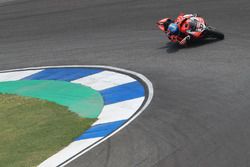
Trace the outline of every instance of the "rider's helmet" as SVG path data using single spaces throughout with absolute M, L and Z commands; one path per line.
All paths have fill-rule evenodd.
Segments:
M 169 18 L 165 18 L 160 20 L 156 23 L 158 27 L 158 28 L 165 32 L 167 32 L 168 28 L 168 27 L 172 22 L 173 24 L 173 20 L 172 20 Z
M 169 18 L 168 17 L 166 21 L 165 21 L 163 25 L 164 25 L 165 31 L 167 31 L 170 24 L 173 23 L 173 22 L 174 21 Z
M 178 35 L 179 31 L 178 25 L 175 23 L 171 23 L 168 27 L 167 34 L 170 35 Z

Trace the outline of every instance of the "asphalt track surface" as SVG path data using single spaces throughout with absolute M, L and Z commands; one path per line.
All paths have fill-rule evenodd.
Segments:
M 250 0 L 208 0 L 171 1 L 167 0 L 101 0 L 81 0 L 18 0 L 0 4 L 0 70 L 36 66 L 80 64 L 87 65 L 96 64 L 114 66 L 131 70 L 144 74 L 151 80 L 154 86 L 154 99 L 145 112 L 119 133 L 69 164 L 69 167 L 175 167 L 246 167 L 250 166 L 250 51 L 249 19 L 250 9 Z M 195 44 L 188 48 L 182 48 L 168 43 L 164 35 L 154 27 L 155 22 L 165 16 L 175 17 L 181 11 L 188 13 L 196 12 L 205 17 L 208 23 L 224 32 L 226 36 L 225 41 L 209 41 Z

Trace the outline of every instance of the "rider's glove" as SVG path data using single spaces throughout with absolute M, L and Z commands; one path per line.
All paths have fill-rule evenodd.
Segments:
M 194 12 L 193 17 L 198 17 L 198 15 L 199 14 L 195 13 Z
M 186 45 L 188 40 L 192 39 L 191 38 L 189 34 L 188 36 L 187 36 L 180 41 L 180 45 Z

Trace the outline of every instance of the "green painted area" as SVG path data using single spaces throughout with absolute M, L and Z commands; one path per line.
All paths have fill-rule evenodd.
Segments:
M 22 96 L 37 98 L 53 102 L 68 107 L 70 110 L 79 114 L 79 116 L 86 118 L 97 118 L 102 110 L 104 104 L 103 99 L 100 93 L 90 88 L 85 86 L 64 81 L 44 80 L 21 80 L 19 81 L 0 82 L 0 93 L 14 94 Z
M 62 106 L 51 102 L 34 98 L 15 96 L 17 95 L 0 94 L 0 167 L 27 167 L 36 166 L 65 147 L 86 130 L 87 130 L 96 119 L 88 119 L 79 117 L 76 113 L 70 112 L 67 107 Z

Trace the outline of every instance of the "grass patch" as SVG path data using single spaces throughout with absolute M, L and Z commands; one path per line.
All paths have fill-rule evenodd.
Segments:
M 89 128 L 96 119 L 87 119 L 81 118 L 76 114 L 70 111 L 65 107 L 46 101 L 33 98 L 22 97 L 13 95 L 0 94 L 0 166 L 9 167 L 19 167 L 36 166 L 49 157 L 57 152 L 61 149 L 69 144 L 85 130 Z

